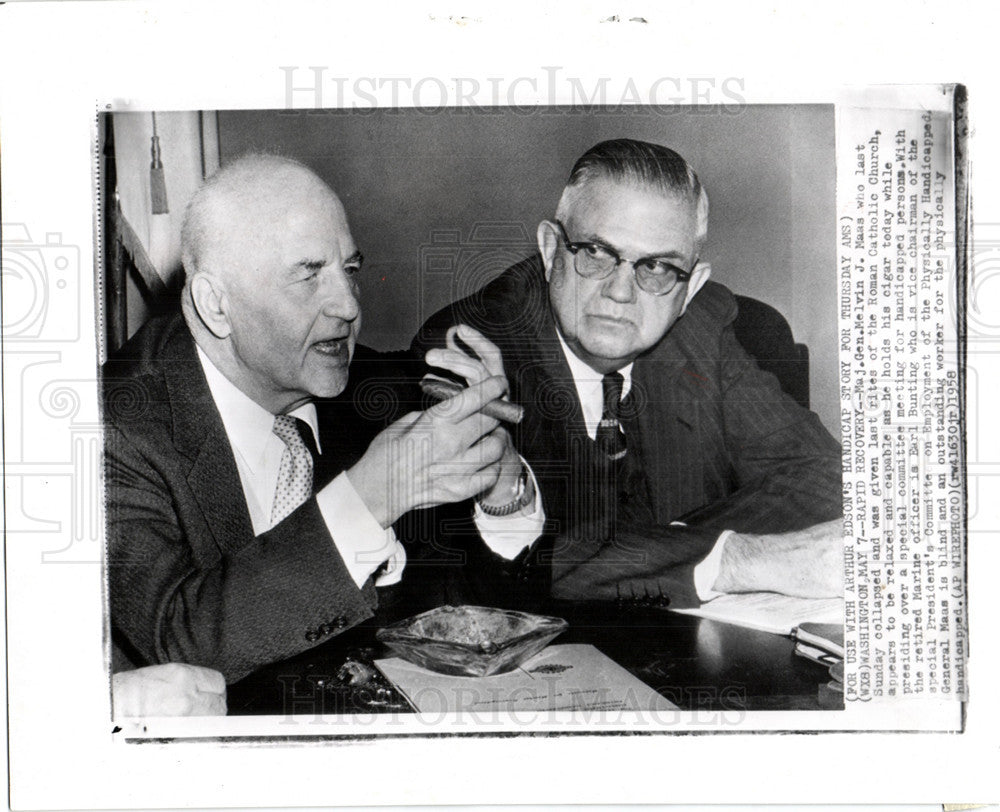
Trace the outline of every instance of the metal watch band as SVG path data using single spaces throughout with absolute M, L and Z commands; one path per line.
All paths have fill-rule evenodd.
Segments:
M 477 503 L 482 511 L 487 515 L 495 517 L 501 517 L 510 515 L 519 511 L 525 507 L 528 503 L 527 495 L 527 474 L 523 467 L 522 467 L 513 501 L 497 507 L 487 505 L 477 498 Z

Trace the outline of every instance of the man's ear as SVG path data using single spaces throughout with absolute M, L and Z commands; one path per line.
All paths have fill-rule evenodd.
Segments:
M 190 292 L 195 311 L 202 322 L 209 331 L 219 339 L 227 338 L 231 331 L 231 325 L 228 318 L 226 297 L 224 287 L 219 279 L 205 273 L 197 273 L 190 282 Z
M 544 264 L 546 282 L 550 282 L 553 264 L 556 260 L 560 239 L 557 228 L 553 223 L 547 220 L 542 220 L 537 229 L 537 244 Z
M 711 265 L 707 262 L 698 262 L 695 267 L 688 282 L 686 298 L 681 311 L 683 313 L 693 298 L 709 278 L 711 273 Z

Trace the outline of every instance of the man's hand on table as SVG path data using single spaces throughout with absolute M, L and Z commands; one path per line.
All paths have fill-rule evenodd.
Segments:
M 226 714 L 226 685 L 222 674 L 212 669 L 180 663 L 169 663 L 116 673 L 112 676 L 113 710 L 115 718 L 162 716 L 217 716 Z
M 843 520 L 838 518 L 803 530 L 771 535 L 731 534 L 725 541 L 719 572 L 713 588 L 717 592 L 729 593 L 746 592 L 774 592 L 795 597 L 818 598 L 843 596 Z

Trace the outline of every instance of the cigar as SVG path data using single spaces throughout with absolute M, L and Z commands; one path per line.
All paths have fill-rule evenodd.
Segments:
M 499 399 L 489 402 L 482 407 L 481 412 L 498 420 L 512 424 L 517 424 L 522 421 L 524 414 L 523 406 Z M 423 392 L 429 396 L 439 401 L 448 399 L 464 391 L 465 387 L 435 376 L 427 375 L 421 381 L 420 385 Z

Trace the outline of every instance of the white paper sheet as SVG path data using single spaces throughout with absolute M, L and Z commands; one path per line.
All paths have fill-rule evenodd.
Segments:
M 672 610 L 680 613 L 698 616 L 781 635 L 790 634 L 792 629 L 802 623 L 810 622 L 825 623 L 844 623 L 844 601 L 840 598 L 817 599 L 797 598 L 770 593 L 725 594 L 708 602 L 698 608 Z
M 676 709 L 674 705 L 591 645 L 573 644 L 548 647 L 511 672 L 487 677 L 448 676 L 430 671 L 398 658 L 377 660 L 375 664 L 406 696 L 420 713 L 471 712 L 483 714 L 572 710 L 586 711 L 665 710 Z

